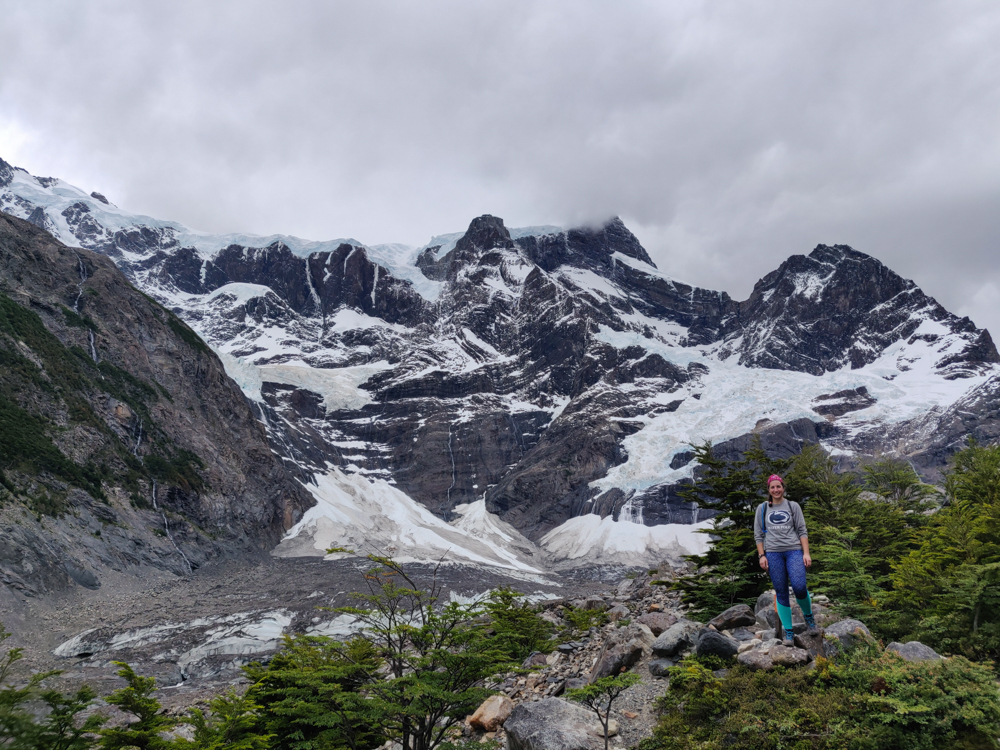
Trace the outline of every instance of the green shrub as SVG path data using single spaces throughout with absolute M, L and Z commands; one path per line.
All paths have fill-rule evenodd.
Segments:
M 495 645 L 509 655 L 511 661 L 520 662 L 535 651 L 546 653 L 552 652 L 554 645 L 550 638 L 552 626 L 538 615 L 534 607 L 521 595 L 507 587 L 501 587 L 491 592 L 484 605 L 494 632 L 493 639 Z
M 991 668 L 957 657 L 943 661 L 907 663 L 891 652 L 882 653 L 876 643 L 861 644 L 837 664 L 818 658 L 816 670 L 776 668 L 773 672 L 753 671 L 736 665 L 723 678 L 715 678 L 710 669 L 689 658 L 672 671 L 669 690 L 659 703 L 661 717 L 653 738 L 639 746 L 644 750 L 705 750 L 725 748 L 755 750 L 786 748 L 817 750 L 918 750 L 944 748 L 995 748 L 1000 728 L 1000 698 Z

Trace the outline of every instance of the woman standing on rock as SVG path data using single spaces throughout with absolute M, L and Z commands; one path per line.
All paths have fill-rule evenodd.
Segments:
M 777 475 L 771 475 L 768 479 L 768 500 L 760 506 L 755 514 L 754 531 L 760 566 L 768 572 L 776 594 L 776 606 L 781 626 L 777 635 L 786 642 L 793 641 L 793 625 L 788 590 L 791 585 L 808 627 L 816 628 L 806 581 L 806 569 L 812 566 L 806 526 L 802 511 L 798 503 L 786 499 L 783 479 Z

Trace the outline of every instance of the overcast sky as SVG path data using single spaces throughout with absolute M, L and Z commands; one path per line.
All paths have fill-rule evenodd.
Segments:
M 284 232 L 318 240 L 350 235 L 364 242 L 425 243 L 431 235 L 464 229 L 473 216 L 490 212 L 514 226 L 548 223 L 566 226 L 622 215 L 664 272 L 745 299 L 755 281 L 793 253 L 808 253 L 817 243 L 844 243 L 876 256 L 957 312 L 1000 334 L 1000 2 L 985 1 L 641 1 L 269 2 L 38 2 L 0 0 L 0 157 L 37 175 L 58 176 L 131 210 L 210 231 Z

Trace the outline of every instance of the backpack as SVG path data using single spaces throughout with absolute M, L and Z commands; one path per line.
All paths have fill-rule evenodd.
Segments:
M 761 518 L 762 533 L 766 536 L 767 532 L 766 519 L 766 509 L 770 502 L 764 501 L 759 507 Z

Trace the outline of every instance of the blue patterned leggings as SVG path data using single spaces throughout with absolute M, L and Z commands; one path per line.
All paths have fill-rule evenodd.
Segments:
M 803 558 L 803 553 L 801 549 L 781 552 L 765 552 L 768 563 L 768 572 L 776 593 L 777 602 L 786 607 L 790 606 L 788 592 L 789 582 L 793 588 L 796 599 L 804 600 L 807 596 L 806 573 Z

